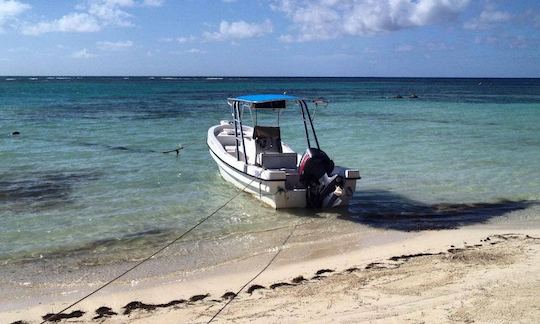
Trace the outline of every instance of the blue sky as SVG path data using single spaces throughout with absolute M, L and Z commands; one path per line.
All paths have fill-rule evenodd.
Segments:
M 0 75 L 214 75 L 267 76 L 381 76 L 488 77 L 540 77 L 540 1 L 464 0 L 180 0 L 57 0 L 52 1 L 0 0 Z

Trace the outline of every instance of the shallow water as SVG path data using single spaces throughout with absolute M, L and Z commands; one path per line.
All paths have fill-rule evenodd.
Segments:
M 220 262 L 239 253 L 232 252 L 235 243 L 250 251 L 260 248 L 249 233 L 278 229 L 314 216 L 331 217 L 369 227 L 406 231 L 439 228 L 453 228 L 481 223 L 540 224 L 540 79 L 526 79 L 242 78 L 207 79 L 203 78 L 152 79 L 146 78 L 69 78 L 65 79 L 10 77 L 17 80 L 0 80 L 0 262 L 5 264 L 51 258 L 88 256 L 82 264 L 100 264 L 140 258 L 178 235 L 214 210 L 235 193 L 235 189 L 220 178 L 216 166 L 209 156 L 205 141 L 207 128 L 230 116 L 225 98 L 248 93 L 287 93 L 312 98 L 325 97 L 331 104 L 316 111 L 315 122 L 321 147 L 340 165 L 358 168 L 362 176 L 351 206 L 344 210 L 319 212 L 305 211 L 274 211 L 243 194 L 190 235 L 188 241 L 195 246 L 223 237 L 231 238 L 228 250 L 217 246 L 205 248 L 207 258 Z M 282 115 L 282 138 L 300 152 L 305 148 L 298 111 L 290 110 Z M 159 152 L 176 148 L 180 143 L 185 146 L 179 157 Z M 418 99 L 408 98 L 414 92 Z M 393 99 L 399 93 L 404 99 Z

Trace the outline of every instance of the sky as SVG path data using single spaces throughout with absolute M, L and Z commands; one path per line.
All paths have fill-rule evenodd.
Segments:
M 118 76 L 154 75 L 167 76 L 317 76 L 398 77 L 540 77 L 540 1 L 534 0 L 214 0 L 0 0 L 0 75 L 73 75 Z

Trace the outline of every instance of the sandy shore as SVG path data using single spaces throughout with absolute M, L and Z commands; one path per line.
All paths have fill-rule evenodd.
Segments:
M 540 230 L 525 229 L 508 231 L 503 229 L 467 228 L 468 229 L 429 231 L 405 235 L 402 239 L 295 262 L 295 255 L 302 252 L 302 247 L 285 249 L 267 271 L 251 283 L 221 312 L 214 322 L 289 322 L 293 323 L 316 322 L 467 322 L 523 322 L 532 323 L 540 320 Z M 220 268 L 185 279 L 179 279 L 174 275 L 137 284 L 113 286 L 91 297 L 67 312 L 67 322 L 144 323 L 205 323 L 223 306 L 236 291 L 264 266 L 276 251 L 270 251 L 245 262 Z M 38 305 L 29 301 L 18 303 L 16 307 L 4 308 L 0 313 L 1 322 L 39 322 L 48 314 L 59 310 L 77 298 L 77 294 L 61 294 Z

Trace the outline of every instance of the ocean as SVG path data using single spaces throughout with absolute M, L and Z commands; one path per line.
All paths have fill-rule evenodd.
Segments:
M 358 228 L 398 231 L 416 231 L 478 225 L 512 224 L 516 226 L 539 226 L 540 216 L 540 79 L 349 78 L 143 77 L 15 77 L 0 77 L 0 263 L 4 269 L 14 269 L 22 265 L 47 265 L 51 271 L 61 272 L 70 267 L 85 268 L 139 260 L 176 237 L 220 206 L 238 191 L 222 179 L 207 149 L 206 134 L 209 127 L 231 117 L 226 97 L 257 93 L 285 93 L 310 98 L 326 98 L 330 105 L 316 109 L 315 122 L 321 147 L 339 165 L 359 169 L 362 177 L 351 205 L 346 209 L 317 211 L 272 210 L 243 193 L 178 244 L 169 248 L 171 254 L 184 258 L 186 269 L 199 269 L 274 248 L 277 244 L 271 233 L 299 222 L 331 219 L 334 224 L 353 224 Z M 298 110 L 288 110 L 281 117 L 282 139 L 300 152 L 304 151 L 306 146 Z M 336 234 L 331 226 L 308 239 Z M 175 149 L 181 144 L 180 156 L 160 152 Z

